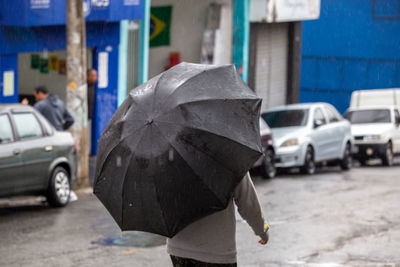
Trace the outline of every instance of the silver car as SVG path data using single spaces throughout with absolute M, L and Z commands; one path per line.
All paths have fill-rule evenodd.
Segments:
M 272 130 L 276 147 L 275 156 L 276 167 L 281 168 L 300 167 L 303 173 L 314 174 L 317 163 L 326 162 L 339 164 L 343 170 L 347 170 L 351 168 L 352 164 L 352 158 L 351 154 L 354 144 L 354 140 L 351 133 L 350 123 L 342 117 L 332 105 L 325 103 L 310 103 L 306 104 L 296 104 L 278 107 L 270 109 L 262 113 L 262 117 L 267 123 Z

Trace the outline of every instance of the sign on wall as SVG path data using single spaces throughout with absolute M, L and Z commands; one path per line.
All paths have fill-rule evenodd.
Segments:
M 150 47 L 163 46 L 170 45 L 170 29 L 172 10 L 172 6 L 162 6 L 160 7 L 151 7 L 150 22 Z
M 46 9 L 50 8 L 50 0 L 30 0 L 30 8 L 33 9 Z
M 7 71 L 3 72 L 3 96 L 10 96 L 14 95 L 14 71 Z
M 298 21 L 307 20 L 318 19 L 320 15 L 320 0 L 252 0 L 250 6 L 250 22 L 281 22 Z
M 98 88 L 107 88 L 108 86 L 108 62 L 109 56 L 108 52 L 100 52 L 98 56 Z

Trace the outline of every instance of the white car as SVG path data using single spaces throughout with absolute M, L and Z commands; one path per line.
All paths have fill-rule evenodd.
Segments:
M 352 131 L 355 141 L 355 152 L 354 156 L 362 165 L 366 165 L 369 159 L 378 158 L 382 160 L 383 165 L 391 166 L 393 163 L 394 154 L 400 154 L 400 114 L 398 108 L 394 106 L 389 106 L 385 107 L 379 106 L 367 106 L 363 107 L 351 108 L 346 112 L 345 117 L 352 123 Z
M 383 165 L 390 166 L 393 164 L 393 159 L 395 154 L 400 154 L 400 88 L 390 88 L 388 89 L 358 90 L 353 92 L 351 98 L 350 107 L 347 111 L 345 117 L 352 123 L 352 131 L 356 144 L 356 150 L 354 156 L 362 165 L 366 165 L 368 160 L 374 158 L 381 158 Z
M 306 104 L 295 104 L 273 108 L 268 110 L 261 115 L 272 130 L 276 147 L 275 154 L 276 168 L 283 168 L 300 167 L 303 173 L 314 174 L 316 167 L 316 163 L 323 162 L 331 162 L 338 163 L 344 171 L 351 168 L 352 164 L 352 151 L 354 144 L 354 140 L 352 136 L 350 123 L 341 116 L 333 106 L 327 103 L 310 103 Z

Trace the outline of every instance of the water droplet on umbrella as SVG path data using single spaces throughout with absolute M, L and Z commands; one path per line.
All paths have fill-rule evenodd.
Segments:
M 130 205 L 128 206 L 133 207 L 133 203 L 132 202 L 128 204 Z
M 169 161 L 173 161 L 174 159 L 174 153 L 173 149 L 169 149 L 169 158 L 168 156 Z
M 117 156 L 116 161 L 116 165 L 117 167 L 121 167 L 122 165 L 122 160 L 121 156 Z

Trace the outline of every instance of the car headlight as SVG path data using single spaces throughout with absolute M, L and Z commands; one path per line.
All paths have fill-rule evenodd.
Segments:
M 282 147 L 295 146 L 299 144 L 298 139 L 291 139 L 287 140 L 280 145 L 280 147 Z
M 380 140 L 382 139 L 381 135 L 368 135 L 364 136 L 363 140 L 366 141 L 375 141 Z

